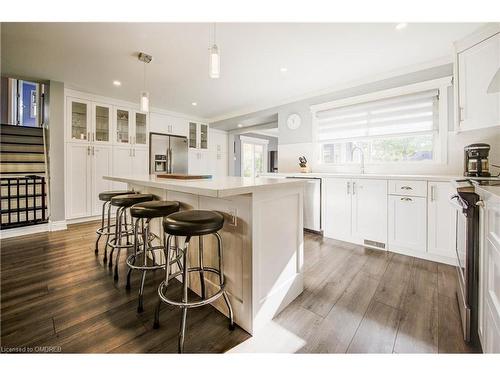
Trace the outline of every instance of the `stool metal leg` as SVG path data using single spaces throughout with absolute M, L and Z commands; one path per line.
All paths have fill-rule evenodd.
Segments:
M 115 225 L 115 230 L 114 245 L 116 245 L 118 241 L 121 236 L 121 215 L 122 209 L 123 208 L 119 207 L 116 212 Z M 109 269 L 111 269 L 113 265 L 113 255 L 115 247 L 111 246 L 111 250 L 109 256 L 109 260 L 108 265 Z
M 108 242 L 110 237 L 111 231 L 111 204 L 109 201 L 108 206 L 107 215 L 107 225 L 108 229 L 106 237 L 106 242 L 105 246 L 104 251 L 103 263 L 106 264 L 107 262 L 107 254 Z
M 146 221 L 146 225 L 142 234 L 143 236 L 143 265 L 147 267 L 147 250 L 146 252 L 148 241 L 150 220 L 149 219 Z M 146 275 L 146 270 L 142 271 L 141 283 L 139 291 L 139 293 L 138 310 L 137 308 L 138 313 L 142 313 L 144 309 L 143 308 L 143 294 Z
M 189 283 L 188 264 L 188 253 L 190 237 L 187 237 L 185 243 L 184 249 L 183 264 L 183 297 L 182 302 L 187 303 L 188 301 L 188 287 Z M 187 312 L 188 308 L 183 306 L 182 310 L 182 314 L 180 328 L 178 346 L 178 352 L 182 353 L 184 348 L 185 334 L 187 316 Z
M 219 267 L 219 272 L 220 270 L 219 276 L 220 284 L 224 286 L 225 280 L 224 281 L 223 260 L 223 248 L 222 239 L 218 232 L 214 234 L 216 236 L 218 244 Z M 235 326 L 234 325 L 234 320 L 232 307 L 231 305 L 226 291 L 224 289 L 223 296 L 223 297 L 228 308 L 229 318 L 230 322 L 229 327 L 230 330 L 234 330 Z
M 101 226 L 101 233 L 104 227 L 105 212 L 106 204 L 109 202 L 104 202 L 104 204 L 102 206 Z M 97 238 L 95 244 L 95 253 L 97 256 L 98 252 L 98 249 L 99 241 L 102 235 L 102 233 L 97 234 Z M 109 229 L 108 227 L 107 232 Z
M 199 264 L 200 272 L 199 270 L 200 283 L 201 295 L 204 300 L 206 297 L 206 291 L 204 275 L 204 269 L 203 254 L 204 250 L 203 243 L 203 236 L 199 236 L 199 249 L 198 253 L 199 257 Z
M 117 237 L 118 245 L 117 252 L 115 261 L 114 270 L 114 280 L 117 281 L 118 279 L 118 268 L 121 250 L 122 242 L 122 229 L 123 231 L 122 224 L 123 214 L 125 210 L 125 208 L 120 208 L 120 212 L 119 213 L 117 227 L 118 225 L 118 239 Z M 112 260 L 112 259 L 112 255 L 110 258 L 110 265 Z
M 170 253 L 171 249 L 170 248 L 172 235 L 168 235 L 167 239 L 164 243 L 164 247 L 163 252 L 164 250 L 165 264 L 165 280 L 164 285 L 165 290 L 168 284 L 170 273 Z M 159 314 L 162 302 L 162 301 L 159 295 L 158 298 L 158 302 L 155 311 L 155 315 L 153 328 L 155 329 L 159 328 Z M 175 254 L 177 257 L 177 247 L 176 250 L 176 254 Z
M 136 221 L 134 225 L 134 255 L 137 256 L 138 248 L 138 242 L 139 244 L 138 237 L 138 232 L 139 224 L 141 224 L 141 219 L 136 219 Z M 130 281 L 132 270 L 130 267 L 127 273 L 127 278 L 126 289 L 130 291 L 131 286 Z M 134 263 L 135 265 L 136 258 L 134 258 Z

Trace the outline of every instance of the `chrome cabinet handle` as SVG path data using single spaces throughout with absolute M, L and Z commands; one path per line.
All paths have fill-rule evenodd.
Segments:
M 350 183 L 348 180 L 347 185 L 347 195 L 350 195 Z
M 93 145 L 92 148 L 92 155 L 95 155 L 95 150 Z
M 412 199 L 407 197 L 403 197 L 399 200 L 404 201 L 412 201 Z
M 433 185 L 431 185 L 430 190 L 430 200 L 431 202 L 435 200 L 435 186 Z
M 413 190 L 412 187 L 408 186 L 402 186 L 401 189 L 404 190 Z
M 87 133 L 87 140 L 90 141 L 90 134 L 92 133 L 88 132 Z
M 356 193 L 355 189 L 356 185 L 356 182 L 353 182 L 352 185 L 352 195 L 355 195 Z
M 90 146 L 87 146 L 87 155 L 90 155 Z

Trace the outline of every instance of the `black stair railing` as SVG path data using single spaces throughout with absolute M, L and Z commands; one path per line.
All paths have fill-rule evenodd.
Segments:
M 1 206 L 0 225 L 1 229 L 6 229 L 44 223 L 48 222 L 47 211 L 47 203 L 46 182 L 45 177 L 36 175 L 25 175 L 27 176 L 5 177 L 1 177 L 1 191 L 0 200 Z

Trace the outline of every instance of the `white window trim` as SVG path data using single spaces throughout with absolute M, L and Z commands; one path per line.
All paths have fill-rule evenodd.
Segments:
M 319 165 L 326 166 L 342 166 L 356 164 L 355 162 L 335 163 L 324 163 L 321 156 L 321 145 L 318 141 L 317 134 L 317 113 L 321 111 L 333 109 L 345 106 L 352 105 L 404 95 L 417 93 L 423 91 L 434 89 L 439 89 L 439 100 L 438 115 L 439 121 L 438 128 L 439 136 L 435 145 L 436 157 L 431 161 L 410 162 L 406 161 L 397 162 L 401 165 L 406 164 L 411 165 L 420 164 L 429 164 L 434 165 L 447 163 L 448 135 L 448 89 L 452 84 L 452 75 L 446 77 L 417 83 L 357 96 L 332 101 L 311 106 L 313 129 L 313 140 L 318 156 L 317 161 Z M 395 162 L 379 162 L 375 163 L 368 163 L 365 165 L 381 165 L 392 164 Z

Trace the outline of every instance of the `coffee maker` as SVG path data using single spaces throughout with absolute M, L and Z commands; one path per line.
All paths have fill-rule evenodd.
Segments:
M 480 143 L 468 145 L 464 149 L 464 176 L 471 177 L 490 177 L 488 157 L 490 148 L 489 144 Z

